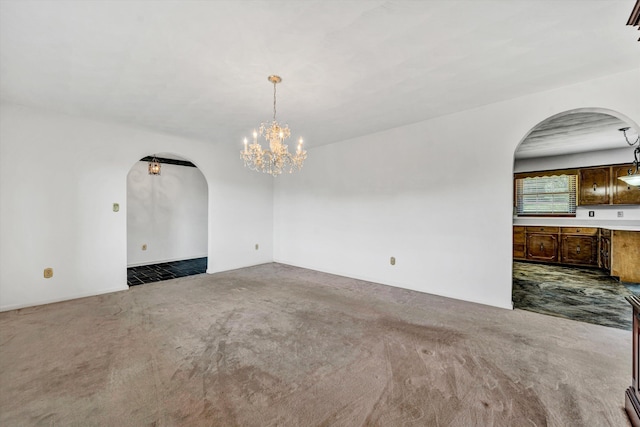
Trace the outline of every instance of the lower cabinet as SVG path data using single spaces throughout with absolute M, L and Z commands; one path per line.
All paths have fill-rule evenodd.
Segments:
M 598 266 L 603 269 L 610 271 L 611 269 L 611 230 L 604 229 L 600 229 L 599 250 L 599 255 Z
M 535 232 L 533 233 L 527 233 L 526 238 L 527 259 L 532 260 L 548 262 L 558 262 L 558 234 L 552 234 Z
M 599 267 L 608 271 L 611 276 L 618 277 L 621 282 L 640 283 L 640 232 L 636 231 L 611 230 L 591 227 L 557 227 L 535 226 L 513 226 L 513 259 L 572 265 Z
M 526 253 L 525 246 L 526 248 L 525 228 L 524 226 L 513 226 L 513 259 L 526 259 Z
M 586 266 L 598 266 L 600 261 L 598 228 L 584 227 L 556 227 L 534 226 L 513 226 L 513 258 L 552 263 L 557 263 Z
M 562 235 L 561 246 L 561 263 L 570 264 L 592 266 L 598 266 L 598 236 L 572 235 Z

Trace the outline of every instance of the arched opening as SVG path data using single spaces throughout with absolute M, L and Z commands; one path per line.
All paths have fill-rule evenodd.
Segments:
M 640 293 L 640 286 L 620 282 L 624 278 L 620 272 L 629 266 L 624 254 L 618 255 L 616 261 L 622 269 L 611 266 L 613 233 L 627 233 L 640 218 L 640 188 L 630 187 L 617 179 L 628 170 L 633 159 L 633 150 L 619 129 L 630 128 L 627 134 L 629 141 L 634 142 L 640 128 L 627 117 L 615 111 L 599 108 L 582 108 L 563 112 L 542 120 L 523 137 L 514 154 L 513 256 L 514 260 L 512 294 L 514 308 L 630 330 L 630 307 L 623 298 L 633 293 Z
M 127 281 L 129 286 L 133 286 L 197 274 L 205 273 L 207 268 L 208 236 L 208 185 L 205 177 L 195 164 L 180 156 L 169 153 L 155 153 L 154 155 L 142 158 L 133 165 L 127 176 Z M 160 170 L 154 170 L 150 167 L 151 163 Z

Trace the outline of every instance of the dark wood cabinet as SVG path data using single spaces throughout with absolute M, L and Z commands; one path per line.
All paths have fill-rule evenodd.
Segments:
M 598 266 L 603 269 L 610 271 L 611 267 L 611 231 L 606 229 L 600 229 L 599 248 L 599 253 Z
M 526 238 L 527 259 L 531 260 L 549 262 L 558 262 L 558 234 L 554 234 L 539 232 L 534 232 L 532 233 L 527 233 Z
M 583 265 L 590 266 L 596 266 L 598 261 L 598 240 L 597 236 L 579 235 L 562 235 L 561 246 L 561 258 L 560 262 L 567 264 Z
M 633 166 L 630 164 L 625 165 L 613 166 L 611 171 L 613 180 L 612 185 L 612 204 L 640 204 L 640 187 L 631 186 L 617 178 L 628 174 L 628 170 Z
M 560 262 L 566 264 L 570 264 L 588 266 L 598 266 L 598 228 L 590 227 L 561 227 L 561 247 Z
M 513 226 L 513 259 L 526 259 L 526 252 L 525 248 L 526 244 L 525 231 L 525 226 Z
M 610 167 L 603 167 L 599 168 L 580 169 L 579 194 L 579 205 L 593 205 L 610 204 L 610 193 L 609 189 L 610 185 Z

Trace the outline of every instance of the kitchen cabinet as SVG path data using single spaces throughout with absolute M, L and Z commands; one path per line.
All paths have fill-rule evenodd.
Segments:
M 598 260 L 598 239 L 597 235 L 563 234 L 561 238 L 561 257 L 560 262 L 566 264 L 590 266 L 597 266 Z
M 599 232 L 600 235 L 599 240 L 599 255 L 598 266 L 603 269 L 610 271 L 611 267 L 611 230 L 605 229 L 600 229 Z
M 628 170 L 633 167 L 631 163 L 626 165 L 613 166 L 611 170 L 612 178 L 612 204 L 640 204 L 640 187 L 631 186 L 617 178 L 628 174 Z
M 513 226 L 513 259 L 521 260 L 591 267 L 599 267 L 608 271 L 611 276 L 618 277 L 621 282 L 640 283 L 640 231 L 613 230 L 590 227 L 559 227 L 537 226 Z
M 535 261 L 554 262 L 558 262 L 558 255 L 559 241 L 558 237 L 559 227 L 526 227 L 526 259 Z
M 525 226 L 513 226 L 513 259 L 526 259 L 526 252 L 525 248 L 526 244 L 525 231 Z
M 580 169 L 579 178 L 579 205 L 595 205 L 610 204 L 610 193 L 609 189 L 610 185 L 610 167 L 601 167 L 597 168 L 592 168 Z
M 640 232 L 636 231 L 613 230 L 611 240 L 611 275 L 619 278 L 621 282 L 636 283 L 640 283 Z

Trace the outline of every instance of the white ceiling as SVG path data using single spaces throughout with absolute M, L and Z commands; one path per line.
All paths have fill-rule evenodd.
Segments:
M 278 88 L 278 118 L 290 125 L 293 137 L 303 136 L 308 146 L 318 146 L 450 113 L 639 67 L 640 61 L 638 35 L 633 27 L 625 25 L 633 7 L 634 0 L 578 0 L 354 1 L 128 1 L 0 0 L 0 96 L 2 100 L 105 120 L 128 123 L 218 143 L 238 144 L 260 122 L 271 118 L 272 87 L 265 78 L 274 73 L 284 77 Z
M 627 129 L 626 136 L 619 129 L 630 127 L 627 123 L 612 115 L 599 112 L 583 111 L 575 111 L 550 118 L 537 125 L 522 142 L 515 154 L 516 159 L 553 156 L 583 152 L 623 148 L 630 147 L 627 141 L 634 142 L 638 139 L 638 132 L 632 128 Z

